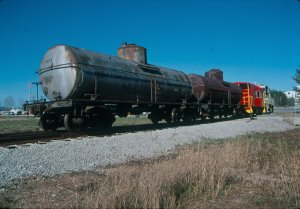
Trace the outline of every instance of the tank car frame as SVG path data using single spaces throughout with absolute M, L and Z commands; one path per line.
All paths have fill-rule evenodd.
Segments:
M 115 116 L 126 117 L 130 114 L 133 115 L 139 115 L 145 112 L 149 112 L 148 118 L 152 121 L 153 124 L 157 124 L 159 121 L 164 120 L 168 123 L 179 123 L 180 121 L 189 122 L 195 121 L 198 119 L 204 120 L 208 118 L 213 121 L 216 116 L 220 117 L 218 118 L 232 116 L 238 117 L 242 114 L 242 109 L 240 105 L 232 104 L 222 104 L 210 102 L 206 103 L 189 102 L 167 103 L 153 103 L 153 104 L 137 102 L 133 103 L 122 103 L 119 101 L 115 103 L 106 103 L 106 101 L 83 99 L 75 99 L 69 100 L 54 101 L 45 103 L 47 107 L 41 116 L 40 121 L 40 126 L 47 131 L 53 131 L 60 127 L 64 127 L 69 131 L 80 131 L 90 127 L 94 127 L 98 128 L 105 127 L 111 127 L 115 120 Z

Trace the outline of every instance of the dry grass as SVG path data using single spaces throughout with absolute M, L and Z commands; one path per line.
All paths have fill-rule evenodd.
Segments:
M 281 114 L 283 118 L 283 120 L 291 125 L 300 125 L 298 124 L 299 122 L 300 115 L 299 113 L 289 112 L 285 112 L 287 113 L 283 113 Z
M 40 177 L 33 179 L 27 179 L 7 187 L 5 195 L 0 200 L 3 206 L 8 206 L 30 208 L 155 208 L 269 208 L 300 208 L 300 128 L 291 131 L 283 133 L 244 136 L 237 139 L 213 142 L 209 141 L 178 148 L 176 153 L 157 159 L 150 159 L 142 161 L 132 161 L 123 165 L 107 168 L 99 172 L 84 172 L 46 178 Z

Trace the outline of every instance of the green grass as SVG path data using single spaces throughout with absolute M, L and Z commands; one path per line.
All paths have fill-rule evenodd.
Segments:
M 39 130 L 38 128 L 39 118 L 35 118 L 32 116 L 6 116 L 0 115 L 0 134 L 7 133 L 11 133 L 30 132 L 34 132 Z M 152 124 L 152 122 L 146 117 L 145 116 L 137 118 L 133 116 L 130 116 L 126 118 L 116 118 L 116 122 L 112 125 L 115 126 L 122 126 L 135 125 Z
M 116 118 L 116 120 L 114 124 L 112 125 L 115 126 L 120 126 L 133 125 L 137 125 L 152 124 L 151 120 L 150 120 L 145 116 L 140 117 L 136 118 L 135 116 L 128 116 L 130 117 L 122 118 Z
M 2 116 L 1 114 L 0 119 L 0 134 L 7 133 L 13 133 L 28 132 L 32 132 L 37 131 L 37 128 L 39 119 L 31 116 Z

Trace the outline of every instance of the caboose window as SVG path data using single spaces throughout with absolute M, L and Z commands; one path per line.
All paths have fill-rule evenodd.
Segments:
M 260 92 L 258 90 L 256 93 L 256 97 L 260 98 L 261 96 L 260 97 Z

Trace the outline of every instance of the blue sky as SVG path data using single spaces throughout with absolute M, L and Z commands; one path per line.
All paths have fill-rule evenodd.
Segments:
M 34 73 L 39 67 L 40 62 L 47 49 L 57 44 L 65 44 L 107 54 L 116 55 L 116 51 L 122 42 L 135 43 L 146 47 L 148 51 L 148 63 L 181 70 L 187 73 L 195 73 L 203 75 L 205 71 L 215 67 L 224 70 L 224 80 L 229 81 L 244 81 L 255 82 L 268 85 L 273 89 L 282 90 L 290 90 L 296 85 L 292 78 L 295 73 L 295 69 L 300 65 L 300 1 L 296 0 L 97 0 L 0 0 L 0 67 L 1 71 L 0 82 L 0 106 L 4 104 L 4 99 L 8 96 L 13 96 L 18 107 L 24 101 L 29 99 L 28 82 L 38 81 L 38 75 Z M 32 97 L 36 91 L 32 86 Z

